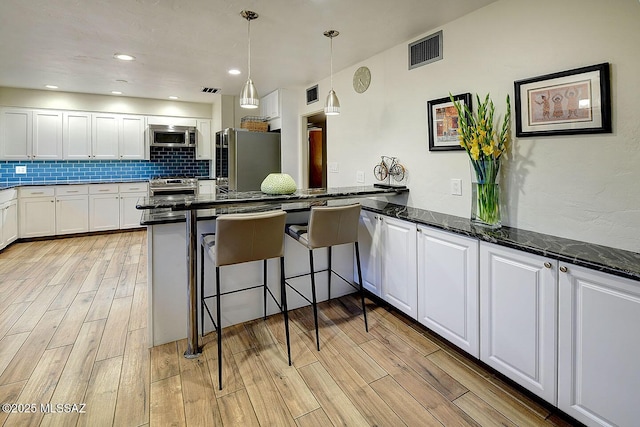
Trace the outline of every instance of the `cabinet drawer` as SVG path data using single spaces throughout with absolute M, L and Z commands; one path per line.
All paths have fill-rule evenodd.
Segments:
M 19 188 L 19 198 L 42 197 L 53 197 L 55 194 L 55 190 L 53 186 L 38 186 L 34 187 L 23 187 Z
M 129 183 L 119 184 L 119 192 L 122 193 L 146 193 L 147 191 L 147 183 L 145 182 L 139 182 L 137 183 Z
M 65 185 L 63 186 L 55 186 L 55 192 L 56 196 L 79 195 L 84 195 L 88 194 L 88 185 Z
M 119 192 L 118 185 L 119 184 L 97 184 L 95 185 L 90 185 L 89 188 L 89 194 L 110 194 L 117 193 Z
M 13 200 L 17 198 L 17 190 L 15 189 L 6 189 L 8 190 L 4 190 L 0 191 L 0 204 L 1 204 L 8 201 Z

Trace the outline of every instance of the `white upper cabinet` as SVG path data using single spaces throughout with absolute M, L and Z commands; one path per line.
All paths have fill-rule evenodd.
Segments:
M 270 120 L 280 117 L 280 111 L 279 90 L 276 90 L 266 95 L 260 99 L 260 115 L 266 117 Z
M 213 148 L 211 126 L 211 120 L 206 119 L 202 120 L 198 119 L 197 122 L 197 139 L 196 156 L 198 160 L 209 160 L 213 159 Z
M 1 112 L 0 127 L 0 158 L 7 160 L 27 160 L 31 159 L 46 160 L 62 159 L 62 112 L 43 110 L 31 110 L 3 108 Z
M 147 145 L 145 142 L 145 120 L 144 116 L 125 115 L 118 118 L 120 130 L 119 149 L 119 158 L 123 160 L 141 160 L 148 158 L 147 151 Z
M 63 113 L 58 111 L 44 110 L 35 110 L 33 113 L 33 132 L 32 149 L 33 159 L 40 160 L 51 160 L 62 159 L 62 129 Z
M 119 123 L 118 116 L 113 114 L 93 114 L 92 119 L 92 158 L 100 160 L 116 160 L 119 156 Z
M 92 117 L 91 113 L 85 112 L 65 112 L 63 115 L 63 158 L 73 160 L 87 160 L 91 158 L 92 128 Z

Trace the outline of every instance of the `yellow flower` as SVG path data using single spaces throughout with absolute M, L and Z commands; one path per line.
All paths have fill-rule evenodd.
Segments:
M 494 147 L 492 143 L 491 144 L 485 145 L 482 148 L 482 150 L 486 157 L 487 156 L 491 156 L 491 155 L 494 151 Z
M 473 145 L 470 150 L 469 152 L 473 160 L 478 160 L 479 158 L 479 146 L 477 145 Z

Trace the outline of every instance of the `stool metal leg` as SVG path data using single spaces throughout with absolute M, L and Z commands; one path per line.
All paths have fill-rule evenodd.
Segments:
M 310 268 L 311 274 L 312 296 L 312 302 L 316 332 L 316 336 L 317 350 L 320 351 L 319 337 L 318 318 L 317 305 L 316 290 L 315 277 L 314 262 L 313 251 L 311 248 L 309 251 Z
M 280 263 L 281 285 L 281 308 L 283 312 L 284 316 L 285 324 L 286 340 L 288 357 L 288 363 L 290 367 L 292 365 L 291 358 L 290 338 L 289 327 L 289 321 L 287 303 L 286 295 L 285 272 L 284 261 L 284 257 L 280 257 Z
M 217 311 L 216 315 L 217 319 L 217 329 L 218 361 L 219 390 L 222 390 L 222 338 L 221 315 L 221 308 L 220 281 L 220 267 L 216 266 L 216 301 Z
M 328 300 L 331 300 L 331 287 L 332 267 L 332 248 L 330 245 L 328 248 Z
M 366 311 L 365 298 L 363 288 L 363 281 L 362 276 L 360 258 L 358 241 L 354 242 L 356 258 L 357 267 L 359 284 L 359 292 L 361 297 L 362 307 L 364 318 L 366 332 L 368 332 L 368 324 Z
M 201 336 L 204 337 L 204 295 L 205 297 L 204 290 L 204 245 L 201 245 L 200 252 L 201 271 L 200 284 L 200 297 L 201 327 Z
M 263 263 L 263 320 L 266 320 L 267 302 L 267 260 L 264 260 Z

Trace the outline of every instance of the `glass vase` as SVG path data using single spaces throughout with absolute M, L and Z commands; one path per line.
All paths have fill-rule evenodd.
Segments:
M 477 164 L 475 168 L 472 163 L 471 172 L 471 221 L 476 225 L 491 229 L 497 229 L 501 227 L 500 200 L 500 189 L 498 181 L 498 171 L 499 165 L 494 165 L 495 169 L 495 173 L 489 174 L 483 174 L 486 176 L 479 176 Z

